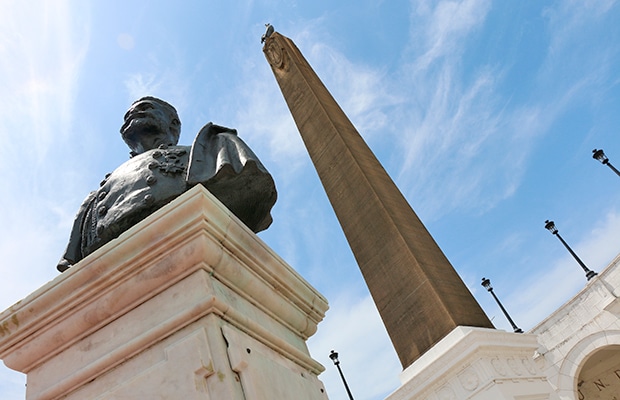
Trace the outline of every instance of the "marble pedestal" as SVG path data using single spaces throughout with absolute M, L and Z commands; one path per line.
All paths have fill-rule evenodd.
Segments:
M 401 373 L 402 386 L 385 400 L 533 400 L 560 400 L 545 376 L 541 366 L 534 361 L 534 355 L 539 346 L 536 335 L 511 333 L 492 329 L 459 326 Z
M 317 376 L 324 368 L 309 356 L 305 340 L 314 333 L 327 308 L 327 301 L 201 186 L 197 186 L 0 315 L 0 357 L 8 367 L 27 374 L 27 399 L 287 399 L 310 400 L 328 398 Z

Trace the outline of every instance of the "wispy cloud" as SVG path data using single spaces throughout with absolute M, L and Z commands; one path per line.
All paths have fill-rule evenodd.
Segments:
M 63 169 L 66 164 L 62 156 L 68 147 L 67 143 L 74 138 L 75 106 L 83 64 L 89 48 L 90 27 L 88 10 L 67 1 L 44 2 L 33 12 L 34 5 L 20 2 L 1 2 L 0 7 L 0 139 L 3 144 L 0 149 L 2 183 L 0 191 L 0 224 L 3 228 L 0 234 L 0 246 L 3 256 L 0 272 L 11 284 L 5 286 L 0 294 L 0 303 L 8 304 L 37 288 L 57 274 L 54 268 L 67 235 L 66 228 L 74 213 L 75 189 L 80 185 L 81 179 L 76 172 Z M 74 13 L 79 13 L 80 18 L 76 18 Z
M 80 69 L 89 46 L 89 25 L 87 14 L 81 19 L 72 18 L 69 2 L 45 3 L 37 13 L 30 12 L 30 5 L 16 2 L 2 10 L 0 18 L 0 70 L 3 74 L 0 78 L 0 87 L 3 93 L 0 105 L 0 133 L 3 143 L 17 143 L 27 146 L 32 152 L 31 162 L 42 162 L 52 144 L 60 139 L 68 137 L 73 116 L 72 112 L 80 76 Z M 22 28 L 28 26 L 28 31 Z
M 503 79 L 504 71 L 492 65 L 481 65 L 469 75 L 463 73 L 464 51 L 472 37 L 481 27 L 490 9 L 490 1 L 416 2 L 411 19 L 411 34 L 409 48 L 404 54 L 405 62 L 397 81 L 391 86 L 407 94 L 408 102 L 402 106 L 399 120 L 395 121 L 403 159 L 396 179 L 403 184 L 405 194 L 418 200 L 418 209 L 428 218 L 435 218 L 454 209 L 488 208 L 511 193 L 514 185 L 503 177 L 493 177 L 499 170 L 491 166 L 501 157 L 490 149 L 511 134 L 504 131 L 506 102 L 497 93 L 497 88 Z M 437 196 L 433 194 L 447 192 L 451 196 Z M 490 181 L 494 189 L 493 195 L 489 196 Z
M 180 115 L 184 127 L 193 125 L 183 118 L 183 111 L 190 105 L 189 82 L 185 77 L 189 75 L 188 66 L 183 63 L 183 58 L 171 56 L 170 60 L 178 60 L 163 67 L 159 65 L 163 62 L 153 57 L 136 72 L 126 77 L 124 83 L 127 94 L 127 105 L 144 96 L 153 96 L 161 98 L 169 102 L 176 108 Z M 188 132 L 188 136 L 184 135 L 185 129 L 183 129 L 182 134 L 186 140 L 191 141 L 197 132 Z M 172 48 L 169 52 L 173 52 Z
M 25 398 L 26 384 L 26 375 L 4 368 L 0 369 L 0 392 L 5 399 L 21 399 Z
M 411 1 L 408 38 L 391 18 L 381 20 L 372 29 L 391 24 L 389 46 L 397 53 L 394 63 L 380 67 L 370 42 L 356 49 L 358 58 L 345 56 L 338 38 L 330 37 L 332 17 L 316 18 L 315 9 L 309 21 L 290 16 L 290 27 L 276 26 L 292 37 L 378 156 L 426 222 L 449 215 L 483 214 L 520 191 L 524 180 L 533 178 L 531 163 L 539 146 L 566 113 L 578 107 L 597 111 L 596 102 L 610 99 L 604 92 L 617 84 L 618 40 L 597 47 L 583 38 L 614 25 L 609 21 L 617 1 L 568 1 L 555 3 L 541 13 L 529 5 L 523 25 L 537 24 L 532 42 L 516 44 L 495 12 L 507 10 L 500 3 L 487 0 Z M 276 208 L 275 228 L 261 234 L 275 249 L 330 299 L 331 308 L 309 345 L 313 356 L 328 368 L 322 377 L 332 398 L 345 397 L 339 376 L 327 356 L 332 348 L 340 352 L 343 368 L 356 398 L 379 399 L 398 385 L 399 365 L 384 328 L 356 268 L 291 117 L 259 47 L 262 19 L 254 32 L 243 31 L 235 5 L 225 14 L 214 8 L 200 9 L 200 15 L 221 15 L 208 32 L 183 25 L 162 24 L 155 29 L 142 29 L 163 14 L 151 14 L 152 7 L 131 8 L 131 18 L 115 19 L 115 28 L 97 32 L 96 40 L 109 41 L 123 56 L 109 85 L 125 84 L 126 103 L 150 93 L 174 103 L 183 118 L 183 143 L 190 142 L 198 127 L 210 120 L 235 127 L 273 173 L 281 195 Z M 0 298 L 7 306 L 55 276 L 53 268 L 66 239 L 77 205 L 92 186 L 84 176 L 85 155 L 79 154 L 71 166 L 64 155 L 110 138 L 100 133 L 88 116 L 74 113 L 76 94 L 90 42 L 89 3 L 41 2 L 41 8 L 11 0 L 0 2 L 0 148 L 2 180 L 1 215 L 0 251 L 4 257 L 0 272 L 12 282 L 4 286 Z M 530 327 L 579 290 L 586 282 L 577 264 L 565 253 L 559 261 L 544 260 L 534 267 L 530 250 L 533 240 L 517 230 L 509 239 L 490 238 L 476 261 L 494 261 L 499 275 L 516 274 L 508 268 L 525 270 L 511 292 L 500 289 L 503 300 L 521 327 Z M 617 210 L 611 210 L 592 227 L 587 238 L 570 242 L 592 269 L 598 269 L 616 253 L 620 222 Z M 477 297 L 489 297 L 479 284 L 480 266 L 458 270 Z M 520 47 L 509 54 L 501 51 L 491 56 L 483 39 L 496 34 L 507 36 L 491 44 Z M 250 1 L 241 19 L 249 22 L 258 12 L 279 16 L 273 9 L 263 9 Z M 358 20 L 342 18 L 341 7 L 330 11 L 342 28 Z M 251 46 L 238 38 L 252 34 Z M 0 369 L 0 387 L 9 379 Z M 502 316 L 491 302 L 490 315 Z M 117 107 L 101 100 L 97 107 Z M 112 15 L 115 7 L 99 6 Z M 534 44 L 541 52 L 530 58 Z M 520 207 L 518 219 L 530 211 Z M 515 65 L 525 56 L 528 65 Z M 206 49 L 211 54 L 189 54 Z M 108 109 L 92 113 L 107 116 Z M 487 237 L 498 232 L 489 228 Z
M 285 181 L 293 180 L 300 167 L 308 162 L 305 148 L 292 118 L 270 70 L 266 68 L 261 69 L 253 67 L 246 69 L 247 78 L 239 90 L 243 106 L 238 109 L 235 118 L 240 135 L 252 135 L 256 153 L 269 159 L 269 163 L 280 171 L 279 176 Z M 265 60 L 259 59 L 255 61 L 267 64 Z M 261 75 L 261 79 L 255 79 L 257 73 Z
M 361 133 L 368 138 L 374 136 L 389 124 L 386 109 L 402 100 L 390 93 L 384 72 L 362 64 L 355 64 L 324 41 L 324 37 L 308 34 L 320 29 L 321 19 L 305 24 L 302 31 L 287 33 L 296 43 L 323 81 Z M 267 64 L 261 54 L 260 59 L 246 60 L 244 71 L 246 78 L 239 89 L 243 96 L 243 105 L 237 114 L 237 118 L 240 129 L 246 128 L 247 122 L 251 122 L 247 129 L 260 137 L 261 142 L 268 144 L 268 151 L 275 163 L 285 162 L 282 166 L 289 172 L 293 173 L 302 165 L 294 161 L 304 162 L 307 158 L 305 148 L 272 74 L 268 68 L 258 68 L 259 64 Z M 276 102 L 272 99 L 283 99 Z
M 588 97 L 593 98 L 606 89 L 610 73 L 605 54 L 588 54 L 588 47 L 580 48 L 578 56 L 561 57 L 557 54 L 561 46 L 569 46 L 568 38 L 578 34 L 581 5 L 572 2 L 572 8 L 563 5 L 560 11 L 546 10 L 552 20 L 549 41 L 556 44 L 549 47 L 548 53 L 535 68 L 538 83 L 524 99 L 518 99 L 505 89 L 507 83 L 519 77 L 510 64 L 495 64 L 481 60 L 474 64 L 467 61 L 465 49 L 470 49 L 491 8 L 490 1 L 415 2 L 411 21 L 412 31 L 409 48 L 404 54 L 405 63 L 399 80 L 391 85 L 398 93 L 407 93 L 407 102 L 400 107 L 399 119 L 390 121 L 400 141 L 403 159 L 396 178 L 407 197 L 416 199 L 418 210 L 430 221 L 453 211 L 483 213 L 515 193 L 527 169 L 530 154 L 535 144 L 570 107 Z M 593 60 L 588 71 L 577 71 L 562 82 L 551 78 L 574 58 Z M 609 1 L 603 7 L 588 7 L 591 23 L 612 6 Z M 574 22 L 570 31 L 559 23 L 564 20 L 563 16 Z M 467 62 L 470 69 L 466 73 L 463 67 Z M 612 46 L 606 53 L 618 51 Z M 436 196 L 447 192 L 450 196 Z
M 127 90 L 131 99 L 137 99 L 148 94 L 157 92 L 161 84 L 156 78 L 154 74 L 147 74 L 137 73 L 130 76 L 126 79 L 124 83 Z
M 618 4 L 618 0 L 602 0 L 592 2 L 588 1 L 571 0 L 558 3 L 544 9 L 543 14 L 548 20 L 551 33 L 551 39 L 549 47 L 549 53 L 554 54 L 564 48 L 574 49 L 575 41 L 575 35 L 583 35 L 595 25 L 598 20 L 602 19 L 612 8 Z M 587 28 L 585 32 L 583 28 Z
M 587 283 L 585 275 L 578 264 L 567 252 L 562 257 L 549 265 L 541 266 L 531 278 L 527 277 L 514 288 L 514 294 L 509 299 L 513 307 L 512 314 L 518 316 L 518 319 L 524 328 L 529 328 L 540 322 L 559 307 L 579 292 Z M 585 233 L 582 241 L 575 243 L 571 243 L 571 246 L 588 267 L 600 273 L 617 256 L 618 242 L 620 235 L 620 215 L 617 210 L 610 210 L 607 214 L 594 224 L 590 231 Z M 549 282 L 553 282 L 553 290 L 549 290 Z M 544 293 L 544 302 L 537 301 Z
M 411 28 L 411 49 L 416 53 L 421 53 L 417 58 L 414 64 L 415 71 L 428 69 L 439 58 L 458 58 L 462 53 L 464 49 L 463 43 L 472 30 L 479 28 L 490 8 L 491 2 L 487 0 L 473 0 L 432 2 L 425 0 L 413 2 L 413 10 Z
M 390 122 L 387 112 L 394 106 L 403 102 L 404 94 L 391 92 L 391 86 L 388 75 L 385 71 L 366 65 L 352 62 L 334 48 L 324 42 L 308 43 L 309 47 L 306 56 L 312 65 L 316 65 L 316 71 L 360 133 L 369 141 L 375 140 L 377 135 L 381 135 L 382 131 L 389 127 Z
M 398 374 L 402 369 L 396 358 L 395 352 L 380 319 L 378 312 L 370 296 L 358 297 L 350 293 L 343 292 L 341 296 L 330 303 L 329 318 L 321 326 L 316 335 L 309 340 L 309 345 L 312 356 L 326 366 L 326 371 L 319 377 L 325 385 L 330 398 L 346 398 L 346 393 L 339 375 L 328 357 L 332 349 L 338 352 L 341 365 L 353 395 L 356 399 L 367 400 L 383 398 L 399 386 Z
M 407 176 L 407 193 L 423 198 L 433 198 L 431 202 L 424 202 L 421 206 L 424 212 L 432 216 L 461 207 L 466 209 L 479 203 L 482 197 L 480 192 L 485 189 L 491 175 L 498 172 L 491 167 L 499 156 L 488 148 L 505 139 L 506 132 L 500 130 L 502 123 L 502 110 L 495 94 L 497 78 L 495 71 L 489 69 L 480 71 L 477 77 L 469 84 L 461 83 L 452 67 L 447 65 L 431 77 L 415 80 L 428 87 L 421 91 L 431 95 L 422 108 L 418 108 L 409 120 L 401 141 L 404 151 L 404 158 L 399 175 L 401 179 Z M 433 193 L 441 192 L 440 186 L 452 194 L 449 198 L 439 199 L 435 196 L 424 196 Z

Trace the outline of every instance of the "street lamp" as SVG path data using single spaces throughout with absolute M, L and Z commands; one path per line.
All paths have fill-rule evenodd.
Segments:
M 608 158 L 604 153 L 602 149 L 595 149 L 591 152 L 593 152 L 593 158 L 599 161 L 604 165 L 606 165 L 619 176 L 620 176 L 620 171 L 617 169 L 610 163 Z
M 338 370 L 346 390 L 350 400 L 354 400 L 350 390 L 348 386 L 342 371 L 340 367 L 340 363 L 338 359 L 338 353 L 333 350 L 331 350 L 331 352 L 329 356 Z
M 560 235 L 558 230 L 555 226 L 554 222 L 546 219 L 545 224 L 545 228 L 550 231 L 553 235 L 557 236 L 560 241 L 579 264 L 582 268 L 586 274 L 586 277 L 588 281 L 598 274 L 597 273 L 589 269 L 577 255 L 564 240 Z
M 482 278 L 482 280 L 481 285 L 490 292 L 493 297 L 508 320 L 512 327 L 514 332 L 517 333 L 523 333 L 523 331 L 518 327 L 517 326 L 511 318 L 506 310 L 498 298 L 493 291 L 490 280 L 486 278 Z

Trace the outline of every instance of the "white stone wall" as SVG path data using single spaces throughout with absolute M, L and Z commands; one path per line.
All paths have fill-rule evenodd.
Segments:
M 597 276 L 590 280 L 580 292 L 555 312 L 530 331 L 537 335 L 540 345 L 535 358 L 543 367 L 546 375 L 562 400 L 570 400 L 583 399 L 592 386 L 596 393 L 608 392 L 620 400 L 620 377 L 615 381 L 612 374 L 599 382 L 598 378 L 581 383 L 579 377 L 581 370 L 588 359 L 602 349 L 607 349 L 620 344 L 620 255 L 608 267 Z M 602 397 L 611 400 L 614 397 Z
M 196 186 L 26 298 L 0 314 L 0 357 L 8 367 L 27 374 L 27 400 L 68 399 L 215 399 L 248 400 L 278 399 L 327 400 L 325 391 L 317 376 L 325 368 L 310 357 L 305 340 L 314 333 L 328 306 L 325 299 L 201 186 Z
M 467 327 L 458 327 L 401 373 L 402 386 L 385 400 L 491 400 L 512 399 L 529 400 L 558 399 L 540 367 L 535 362 L 532 356 L 538 346 L 536 335 L 520 334 L 491 329 Z
M 386 400 L 582 400 L 620 400 L 620 254 L 605 270 L 589 281 L 579 293 L 529 332 L 523 335 L 496 330 L 465 327 L 459 327 L 417 360 L 401 374 L 402 386 L 391 395 Z

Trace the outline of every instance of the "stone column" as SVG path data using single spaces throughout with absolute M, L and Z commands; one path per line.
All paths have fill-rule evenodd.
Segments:
M 276 32 L 267 38 L 263 50 L 297 126 L 329 199 L 355 257 L 404 369 L 458 326 L 493 327 L 491 323 L 439 247 L 353 125 L 292 41 Z
M 27 399 L 185 399 L 327 399 L 323 386 L 316 376 L 325 369 L 309 356 L 305 340 L 314 333 L 327 308 L 326 300 L 233 215 L 202 186 L 198 185 L 0 315 L 0 357 L 8 367 L 27 374 Z

